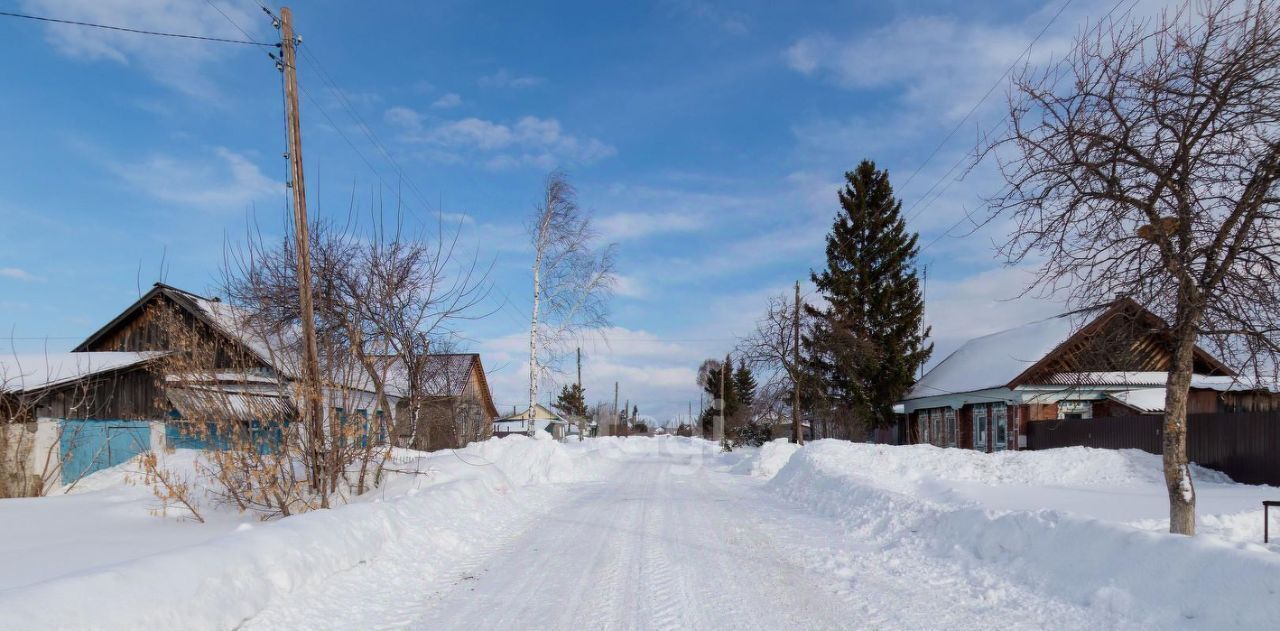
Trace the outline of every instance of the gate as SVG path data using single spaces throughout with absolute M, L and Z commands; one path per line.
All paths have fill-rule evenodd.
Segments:
M 94 472 L 117 465 L 150 448 L 150 423 L 146 421 L 106 420 L 61 420 L 59 446 L 62 457 L 62 484 L 70 484 Z

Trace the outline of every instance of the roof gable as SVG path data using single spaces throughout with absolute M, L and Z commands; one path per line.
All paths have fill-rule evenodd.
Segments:
M 215 298 L 208 298 L 162 283 L 155 283 L 150 290 L 114 318 L 75 347 L 72 352 L 101 351 L 128 351 L 169 350 L 161 348 L 107 348 L 113 338 L 125 330 L 146 313 L 148 307 L 162 302 L 176 307 L 195 320 L 207 326 L 209 330 L 237 347 L 244 349 L 265 366 L 274 368 L 287 374 L 292 372 L 282 368 L 279 353 L 272 353 L 265 339 L 256 338 L 248 331 L 243 317 L 236 308 Z M 154 346 L 156 344 L 142 344 L 141 346 Z M 140 346 L 135 343 L 127 346 Z

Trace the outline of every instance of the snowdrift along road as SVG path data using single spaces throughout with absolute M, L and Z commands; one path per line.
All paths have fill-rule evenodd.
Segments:
M 380 489 L 344 507 L 238 528 L 196 544 L 103 565 L 88 565 L 41 582 L 0 590 L 0 629 L 85 628 L 283 629 L 290 628 L 671 628 L 1186 628 L 1190 629 L 1269 628 L 1280 616 L 1280 564 L 1275 549 L 1213 536 L 1190 539 L 1151 531 L 1131 505 L 1160 500 L 1159 459 L 1142 453 L 1077 449 L 988 455 L 923 446 L 894 447 L 821 441 L 800 448 L 781 442 L 723 455 L 711 442 L 685 439 L 599 439 L 567 444 L 517 437 L 480 443 L 454 453 L 401 453 L 397 469 L 421 472 L 394 476 Z M 123 479 L 118 470 L 93 481 L 82 495 L 25 502 L 0 515 L 37 524 L 64 500 L 85 511 Z M 1237 485 L 1210 471 L 1196 471 L 1203 500 L 1232 511 L 1278 489 Z
M 956 494 L 953 484 L 958 481 L 982 482 L 987 488 L 1014 485 L 1042 490 L 1061 485 L 1095 490 L 1097 503 L 1123 501 L 1123 494 L 1112 492 L 1129 487 L 1147 488 L 1149 493 L 1163 494 L 1159 457 L 1141 452 L 1076 448 L 1038 452 L 979 453 L 926 446 L 894 447 L 818 440 L 795 453 L 769 484 L 774 491 L 812 510 L 839 520 L 848 532 L 887 548 L 914 548 L 951 561 L 959 574 L 971 567 L 992 570 L 1042 592 L 1057 594 L 1071 602 L 1108 611 L 1154 628 L 1249 629 L 1275 628 L 1280 620 L 1280 556 L 1261 545 L 1229 542 L 1214 536 L 1187 538 L 1052 510 L 993 510 L 983 505 L 980 493 Z M 1221 473 L 1199 469 L 1194 473 L 1202 486 L 1230 483 Z M 1101 513 L 1112 507 L 1096 506 Z

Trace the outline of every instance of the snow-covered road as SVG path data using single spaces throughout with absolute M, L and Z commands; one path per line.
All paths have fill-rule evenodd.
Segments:
M 1031 591 L 983 568 L 962 567 L 908 546 L 883 546 L 853 539 L 839 524 L 771 494 L 759 479 L 702 466 L 697 455 L 654 452 L 629 455 L 606 481 L 544 486 L 521 497 L 521 510 L 487 521 L 464 551 L 447 558 L 449 572 L 438 572 L 445 550 L 404 542 L 392 553 L 277 600 L 243 626 L 250 629 L 317 628 L 532 629 L 947 629 L 1122 628 L 1129 626 L 1120 614 L 1074 605 L 1049 594 Z

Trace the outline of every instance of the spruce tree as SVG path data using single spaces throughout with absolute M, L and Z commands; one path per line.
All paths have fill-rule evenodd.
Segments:
M 723 393 L 724 397 L 724 414 L 727 427 L 740 409 L 735 379 L 736 374 L 734 370 L 731 357 L 727 355 L 724 360 L 708 359 L 703 361 L 699 369 L 698 378 L 698 383 L 707 395 L 707 400 L 713 402 L 721 396 L 720 382 L 722 373 L 726 376 Z M 714 420 L 718 413 L 714 405 L 709 405 L 702 413 L 701 420 L 705 434 L 710 434 L 714 426 Z
M 743 409 L 749 409 L 753 403 L 756 395 L 757 383 L 752 372 L 748 366 L 744 363 L 739 366 L 734 373 L 733 382 L 733 388 L 739 407 Z
M 914 382 L 915 373 L 931 355 L 932 343 L 926 343 L 930 330 L 921 330 L 924 306 L 915 264 L 918 234 L 908 232 L 901 211 L 901 202 L 894 197 L 887 171 L 877 170 L 874 163 L 865 159 L 854 171 L 845 173 L 845 185 L 839 193 L 840 208 L 826 242 L 827 267 L 810 277 L 827 304 L 823 309 L 805 306 L 815 322 L 805 342 L 808 360 L 828 405 L 873 427 L 887 427 L 893 423 L 892 406 Z
M 563 416 L 581 417 L 585 418 L 589 415 L 585 401 L 585 389 L 576 383 L 563 386 L 553 406 L 557 412 Z

